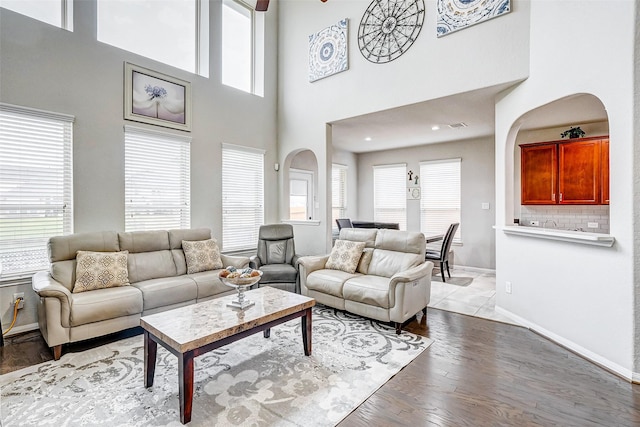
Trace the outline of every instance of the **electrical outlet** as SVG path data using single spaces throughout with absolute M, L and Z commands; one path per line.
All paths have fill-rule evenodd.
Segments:
M 505 290 L 507 294 L 511 294 L 512 292 L 512 283 L 509 281 L 508 280 L 505 284 Z
M 588 222 L 587 224 L 587 228 L 598 228 L 599 226 L 600 225 L 596 222 Z
M 532 226 L 538 227 L 539 225 L 539 221 L 537 220 L 531 220 L 530 223 L 531 227 Z
M 13 295 L 13 299 L 10 305 L 11 305 L 12 308 L 16 300 L 18 300 L 18 298 L 21 298 L 20 302 L 18 304 L 18 309 L 22 309 L 24 306 L 24 293 L 22 292 L 20 293 L 14 293 Z

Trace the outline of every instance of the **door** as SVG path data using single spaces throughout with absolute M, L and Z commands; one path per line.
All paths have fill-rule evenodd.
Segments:
M 559 176 L 558 185 L 559 196 L 558 200 L 559 204 L 600 204 L 600 165 L 601 147 L 600 140 L 566 142 L 558 144 Z
M 290 199 L 290 212 L 289 219 L 294 220 L 309 220 L 313 219 L 313 202 L 314 198 L 313 189 L 313 172 L 304 170 L 298 170 L 290 169 L 289 179 Z
M 556 204 L 556 183 L 557 177 L 556 144 L 537 144 L 533 145 L 521 145 L 521 203 L 524 205 L 539 205 Z

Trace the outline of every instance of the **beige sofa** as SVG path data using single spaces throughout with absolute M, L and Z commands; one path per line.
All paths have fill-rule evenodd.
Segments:
M 56 361 L 61 356 L 62 344 L 84 340 L 139 326 L 140 316 L 187 305 L 232 293 L 234 289 L 222 284 L 218 278 L 219 269 L 188 274 L 182 241 L 197 241 L 211 239 L 211 233 L 208 228 L 179 230 L 127 232 L 102 232 L 75 234 L 51 238 L 48 247 L 51 265 L 50 272 L 39 272 L 34 275 L 32 283 L 33 289 L 40 297 L 38 312 L 40 330 L 47 343 L 52 348 Z M 121 286 L 76 293 L 72 292 L 76 279 L 76 254 L 78 250 L 100 252 L 128 251 L 127 267 L 130 286 Z M 220 255 L 224 266 L 248 267 L 249 258 Z
M 433 263 L 425 260 L 426 242 L 423 233 L 383 229 L 370 229 L 342 228 L 338 239 L 359 242 L 366 242 L 366 247 L 372 252 L 369 265 L 363 265 L 362 259 L 355 273 L 325 268 L 330 255 L 301 257 L 299 261 L 301 293 L 314 298 L 319 303 L 366 317 L 395 324 L 398 335 L 404 323 L 422 310 L 425 314 L 430 297 Z

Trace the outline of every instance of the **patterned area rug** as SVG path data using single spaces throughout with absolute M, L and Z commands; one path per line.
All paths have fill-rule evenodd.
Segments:
M 304 356 L 299 318 L 272 329 L 270 338 L 266 339 L 259 333 L 196 358 L 192 426 L 333 426 L 339 422 L 431 344 L 431 340 L 405 332 L 397 336 L 393 327 L 321 306 L 313 308 L 313 353 L 311 357 Z M 143 386 L 143 336 L 137 336 L 80 353 L 66 354 L 58 361 L 52 361 L 0 376 L 1 398 L 0 408 L 3 426 L 49 425 L 68 426 L 84 425 L 91 426 L 179 426 L 178 383 L 177 358 L 159 346 L 154 386 L 148 389 Z

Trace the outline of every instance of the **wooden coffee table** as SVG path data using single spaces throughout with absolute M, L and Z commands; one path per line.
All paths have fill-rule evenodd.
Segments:
M 225 305 L 237 296 L 231 295 L 163 312 L 141 317 L 141 325 L 144 330 L 144 384 L 147 389 L 153 385 L 158 343 L 178 357 L 179 381 L 180 419 L 183 424 L 190 422 L 192 409 L 194 370 L 194 358 L 198 356 L 263 330 L 265 338 L 269 337 L 270 327 L 301 317 L 303 346 L 305 355 L 312 355 L 312 308 L 315 304 L 315 299 L 270 287 L 264 287 L 245 292 L 246 298 L 255 301 L 255 305 L 245 310 L 233 309 Z

